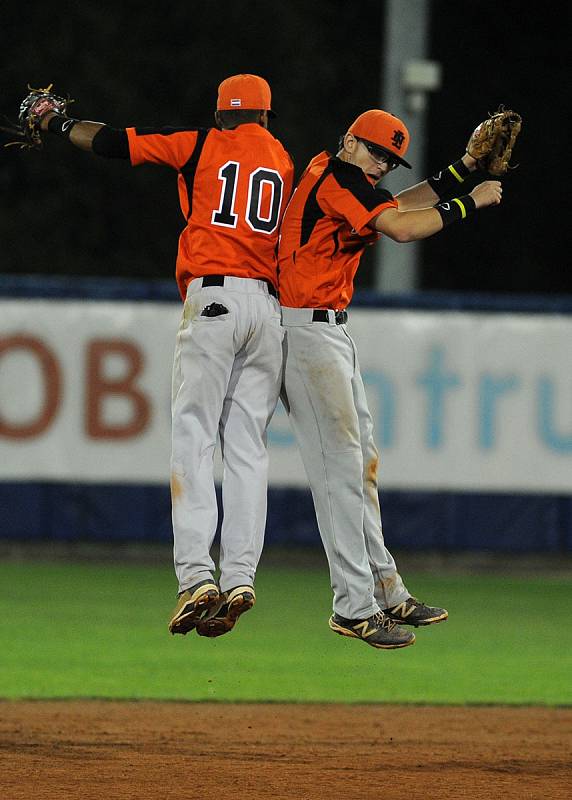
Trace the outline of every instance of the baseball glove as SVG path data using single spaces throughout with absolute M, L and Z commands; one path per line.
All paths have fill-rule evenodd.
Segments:
M 510 167 L 510 161 L 514 145 L 522 127 L 522 119 L 519 114 L 511 110 L 507 110 L 501 105 L 496 113 L 489 114 L 489 118 L 480 123 L 473 132 L 467 144 L 467 153 L 476 159 L 479 167 L 494 176 L 504 175 Z
M 42 142 L 40 124 L 42 119 L 47 113 L 52 112 L 65 116 L 69 104 L 74 101 L 69 98 L 63 98 L 56 95 L 51 92 L 53 84 L 50 84 L 46 89 L 33 89 L 28 85 L 30 92 L 21 103 L 20 108 L 18 123 L 10 123 L 10 127 L 1 126 L 2 131 L 16 137 L 15 141 L 10 142 L 4 146 L 18 145 L 22 148 L 42 149 Z

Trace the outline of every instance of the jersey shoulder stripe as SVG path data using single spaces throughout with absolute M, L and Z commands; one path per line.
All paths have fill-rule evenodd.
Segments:
M 395 198 L 392 193 L 385 189 L 375 188 L 374 190 L 376 193 L 378 204 L 381 203 L 388 202 L 395 203 Z
M 317 200 L 317 194 L 319 189 L 324 181 L 332 171 L 330 163 L 328 164 L 321 175 L 317 180 L 307 196 L 302 215 L 300 237 L 300 242 L 299 246 L 302 247 L 308 242 L 318 221 L 326 215 L 320 206 Z
M 203 128 L 197 129 L 197 141 L 190 157 L 180 170 L 184 180 L 187 193 L 188 203 L 188 208 L 187 219 L 191 216 L 192 212 L 194 183 L 197 167 L 208 135 L 211 129 Z
M 367 211 L 373 211 L 381 202 L 394 200 L 392 195 L 385 190 L 378 190 L 371 185 L 363 172 L 360 168 L 337 159 L 332 159 L 330 163 L 332 168 L 332 172 L 333 176 L 340 187 L 350 192 Z

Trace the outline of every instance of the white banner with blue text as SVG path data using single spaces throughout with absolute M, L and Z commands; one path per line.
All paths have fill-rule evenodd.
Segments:
M 386 489 L 572 493 L 572 319 L 571 315 L 358 309 L 350 310 L 348 331 L 356 343 L 381 457 L 378 481 Z M 0 299 L 0 481 L 69 481 L 93 483 L 169 483 L 171 361 L 182 307 L 176 303 Z M 307 482 L 286 413 L 280 404 L 269 429 L 270 482 L 278 486 L 307 486 Z M 221 473 L 220 458 L 216 466 L 218 478 Z

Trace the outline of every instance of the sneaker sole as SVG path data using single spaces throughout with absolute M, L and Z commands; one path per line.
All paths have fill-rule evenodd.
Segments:
M 210 638 L 214 638 L 225 634 L 232 630 L 240 616 L 251 609 L 255 603 L 255 595 L 246 591 L 239 594 L 228 602 L 228 611 L 224 617 L 213 617 L 201 620 L 197 626 L 197 632 L 200 636 L 204 636 Z
M 379 649 L 398 649 L 412 645 L 415 643 L 415 635 L 412 633 L 412 638 L 400 643 L 383 644 L 371 642 L 367 639 L 363 638 L 350 629 L 340 626 L 331 619 L 330 619 L 328 624 L 331 630 L 337 634 L 351 638 L 355 638 L 362 641 L 372 647 Z
M 384 612 L 387 617 L 392 621 L 400 625 L 408 625 L 414 627 L 421 627 L 426 626 L 448 620 L 448 612 L 436 617 L 416 622 L 409 621 L 408 619 L 403 619 L 399 617 L 394 617 L 390 614 L 388 612 Z
M 184 635 L 192 630 L 196 627 L 204 613 L 216 606 L 220 601 L 220 595 L 217 589 L 213 586 L 205 591 L 202 586 L 197 590 L 198 594 L 192 595 L 187 602 L 173 617 L 169 623 L 169 631 L 173 634 L 180 634 Z

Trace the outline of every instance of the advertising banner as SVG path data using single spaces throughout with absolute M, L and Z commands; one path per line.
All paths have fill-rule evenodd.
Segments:
M 350 310 L 348 331 L 356 343 L 381 457 L 380 482 L 388 489 L 572 493 L 572 317 L 555 315 L 362 309 Z M 171 364 L 182 306 L 176 303 L 20 299 L 1 299 L 0 304 L 0 480 L 167 484 L 169 480 Z M 271 484 L 278 486 L 308 485 L 284 408 L 279 404 L 269 432 Z

